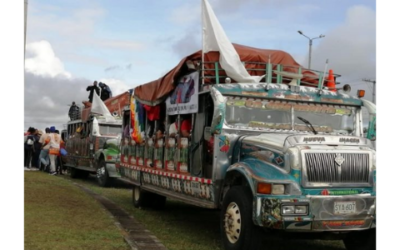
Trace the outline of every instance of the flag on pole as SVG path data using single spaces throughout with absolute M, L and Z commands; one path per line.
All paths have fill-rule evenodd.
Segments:
M 115 121 L 115 119 L 111 114 L 107 107 L 104 103 L 100 98 L 96 92 L 97 91 L 93 91 L 93 99 L 91 108 L 91 112 L 99 114 L 105 117 L 106 121 Z
M 258 83 L 263 76 L 252 76 L 249 74 L 240 60 L 240 58 L 233 46 L 231 42 L 230 42 L 207 0 L 203 0 L 202 5 L 202 9 L 203 43 L 202 53 L 206 53 L 210 51 L 219 51 L 220 55 L 219 61 L 221 66 L 229 77 L 240 83 Z

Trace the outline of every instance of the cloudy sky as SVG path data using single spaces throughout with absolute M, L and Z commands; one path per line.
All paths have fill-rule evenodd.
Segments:
M 157 1 L 122 0 L 116 1 L 104 0 L 94 1 L 68 0 L 28 0 L 28 8 L 25 65 L 24 107 L 24 129 L 32 126 L 43 129 L 51 124 L 61 128 L 68 120 L 68 105 L 73 101 L 80 102 L 87 99 L 88 93 L 85 88 L 95 80 L 107 83 L 116 95 L 128 89 L 158 78 L 175 66 L 181 58 L 201 48 L 201 0 Z M 301 29 L 304 34 L 312 38 L 324 34 L 325 38 L 313 40 L 312 55 L 312 68 L 324 70 L 325 62 L 329 58 L 329 67 L 342 76 L 339 80 L 342 84 L 349 83 L 354 89 L 365 88 L 369 99 L 372 93 L 372 83 L 363 82 L 362 78 L 375 79 L 376 73 L 376 6 L 374 0 L 301 0 L 208 0 L 231 42 L 262 48 L 283 50 L 289 53 L 303 66 L 308 65 L 308 39 L 296 32 Z

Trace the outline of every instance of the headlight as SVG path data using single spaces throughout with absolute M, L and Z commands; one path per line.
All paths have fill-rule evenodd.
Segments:
M 301 206 L 295 206 L 295 214 L 308 214 L 308 206 L 303 205 Z
M 282 184 L 273 184 L 272 187 L 272 194 L 277 195 L 281 195 L 285 193 L 285 186 Z
M 285 215 L 290 214 L 294 214 L 294 206 L 283 206 L 282 209 L 282 214 Z
M 259 182 L 258 184 L 257 182 L 257 193 L 264 194 L 270 194 L 277 195 L 281 195 L 285 193 L 285 185 L 281 184 L 275 184 Z
M 282 208 L 282 215 L 307 215 L 308 213 L 308 205 L 283 205 Z

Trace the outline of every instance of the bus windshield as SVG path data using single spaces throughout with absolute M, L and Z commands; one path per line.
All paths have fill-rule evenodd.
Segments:
M 326 105 L 311 103 L 301 103 L 286 101 L 276 101 L 256 99 L 249 99 L 237 97 L 228 97 L 226 107 L 225 121 L 228 126 L 234 127 L 253 128 L 258 130 L 262 129 L 277 130 L 287 130 L 304 131 L 313 133 L 312 128 L 301 120 L 306 120 L 310 122 L 314 128 L 316 132 L 328 133 L 353 134 L 356 128 L 355 117 L 356 108 L 347 106 L 335 105 Z
M 101 135 L 116 135 L 120 134 L 122 129 L 121 126 L 122 125 L 117 125 L 103 124 L 99 124 L 100 132 Z

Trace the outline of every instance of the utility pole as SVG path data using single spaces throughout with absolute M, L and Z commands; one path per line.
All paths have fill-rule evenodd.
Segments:
M 373 84 L 373 103 L 376 104 L 376 93 L 375 95 L 376 87 L 376 80 L 373 80 L 364 78 L 363 81 L 368 82 L 374 83 Z

